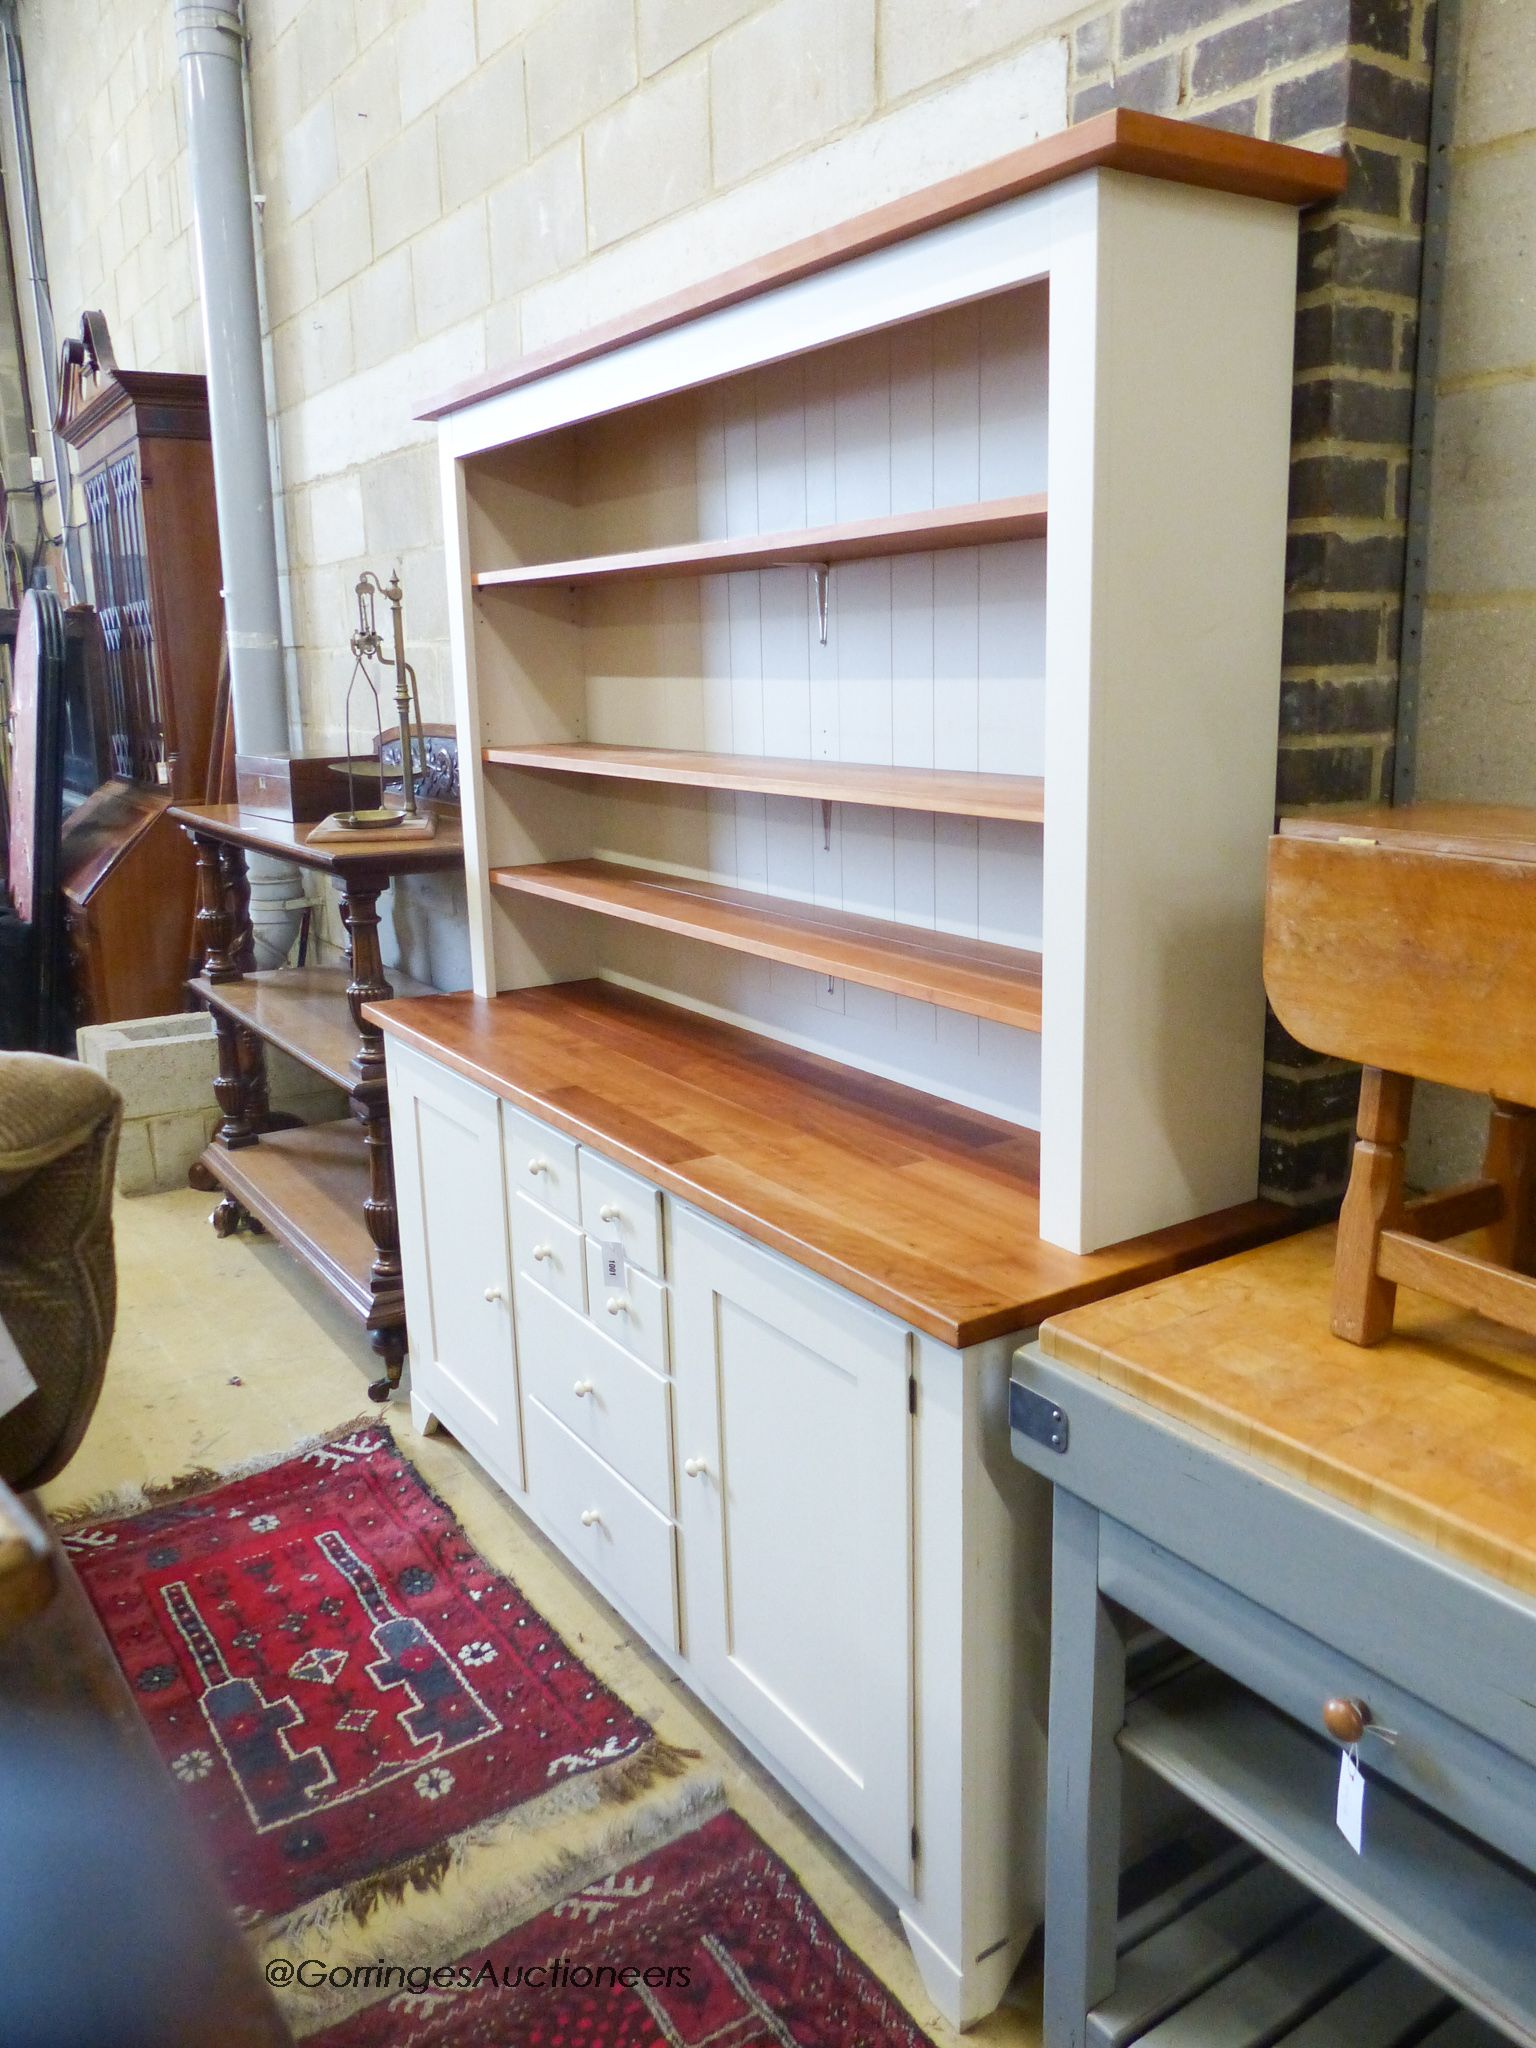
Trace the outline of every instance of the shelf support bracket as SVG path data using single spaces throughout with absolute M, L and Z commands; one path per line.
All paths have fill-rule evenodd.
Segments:
M 813 580 L 819 640 L 822 647 L 828 644 L 829 578 L 830 570 L 828 562 L 811 564 L 811 573 Z

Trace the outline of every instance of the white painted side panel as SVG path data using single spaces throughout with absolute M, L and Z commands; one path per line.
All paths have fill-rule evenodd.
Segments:
M 397 1195 L 407 1304 L 412 1394 L 467 1432 L 500 1472 L 522 1485 L 523 1464 L 510 1261 L 502 1181 L 498 1099 L 438 1066 L 386 1040 Z
M 896 1883 L 909 1883 L 912 1781 L 911 1502 L 908 1330 L 674 1204 L 674 1379 L 681 1478 L 678 1483 L 688 1655 L 701 1684 L 848 1829 Z
M 474 607 L 468 579 L 471 571 L 467 508 L 462 469 L 440 441 L 439 468 L 442 503 L 450 662 L 455 721 L 461 752 L 461 811 L 465 850 L 467 913 L 473 991 L 480 996 L 496 994 L 503 985 L 496 972 L 490 889 L 486 877 L 490 853 L 485 816 L 486 786 L 478 765 L 478 735 L 482 730 L 479 682 L 475 661 Z M 493 687 L 492 698 L 498 716 L 503 694 Z
M 1107 173 L 1075 190 L 1076 232 L 1062 237 L 1052 272 L 1047 782 L 1050 819 L 1046 852 L 1041 1233 L 1080 1252 L 1252 1197 L 1256 1189 L 1263 1011 L 1260 964 L 1265 846 L 1272 822 L 1283 584 L 1296 222 L 1288 208 Z

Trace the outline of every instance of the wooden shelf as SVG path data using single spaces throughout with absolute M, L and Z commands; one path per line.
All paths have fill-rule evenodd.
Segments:
M 347 1308 L 367 1317 L 379 1307 L 369 1287 L 374 1248 L 364 1221 L 364 1205 L 369 1193 L 369 1168 L 360 1126 L 351 1119 L 269 1133 L 252 1145 L 232 1150 L 210 1143 L 200 1162 L 229 1194 L 261 1222 L 276 1239 L 314 1271 Z
M 1261 1242 L 1296 1227 L 1290 1211 L 1255 1201 L 1081 1257 L 1039 1239 L 1037 1133 L 604 982 L 588 981 L 525 989 L 490 999 L 461 994 L 370 1005 L 367 1013 L 394 1037 L 636 1171 L 686 1201 L 949 1345 L 963 1346 L 1035 1326 L 1046 1316 Z
M 795 564 L 812 564 L 972 546 L 1044 536 L 1046 529 L 1046 497 L 1042 494 L 883 517 L 817 528 L 695 542 L 474 573 L 470 581 L 479 590 L 706 575 Z
M 1039 1031 L 1041 1015 L 1041 962 L 1037 953 L 602 860 L 590 859 L 490 870 L 490 880 L 496 888 L 540 897 L 757 956 L 784 962 L 1031 1031 Z
M 1339 1750 L 1207 1666 L 1150 1691 L 1129 1706 L 1120 1748 L 1302 1880 L 1306 1887 L 1496 2026 L 1525 2041 L 1536 2026 L 1536 1953 L 1528 1934 L 1536 1919 L 1536 1879 L 1379 1778 L 1371 1778 L 1366 1805 L 1366 1854 L 1356 1856 L 1333 1822 Z
M 359 1042 L 345 994 L 350 977 L 346 968 L 304 967 L 254 973 L 233 981 L 213 983 L 200 976 L 189 984 L 192 993 L 207 1006 L 232 1018 L 339 1087 L 350 1090 L 356 1078 L 352 1064 Z M 425 985 L 391 969 L 388 976 L 397 995 L 421 995 L 433 992 Z
M 1043 778 L 854 763 L 586 743 L 490 746 L 482 750 L 485 763 L 586 777 L 751 792 L 896 809 L 1030 823 L 1043 822 L 1044 788 Z

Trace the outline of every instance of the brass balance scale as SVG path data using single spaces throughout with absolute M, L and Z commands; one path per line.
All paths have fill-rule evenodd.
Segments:
M 417 777 L 426 767 L 426 745 L 415 670 L 404 657 L 403 590 L 396 570 L 385 585 L 372 570 L 365 570 L 356 584 L 357 625 L 349 640 L 355 660 L 344 706 L 348 806 L 331 814 L 310 830 L 310 843 L 353 839 L 370 834 L 427 838 L 436 831 L 436 818 L 417 798 Z M 369 663 L 394 670 L 394 694 L 400 739 L 402 790 L 399 804 L 383 800 L 382 781 L 387 771 L 382 759 L 384 736 L 379 688 L 369 671 Z M 360 679 L 373 699 L 377 758 L 360 757 L 353 746 L 352 697 Z M 391 607 L 393 656 L 387 655 L 377 622 L 376 601 L 381 596 Z M 371 805 L 358 803 L 358 783 L 379 781 L 379 801 Z

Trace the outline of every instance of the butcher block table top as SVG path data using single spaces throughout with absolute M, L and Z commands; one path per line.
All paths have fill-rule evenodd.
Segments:
M 1335 1232 L 1330 1226 L 1271 1243 L 1064 1314 L 1044 1324 L 1039 1341 L 1045 1354 L 1195 1430 L 1221 1441 L 1524 1593 L 1536 1593 L 1536 1339 L 1403 1288 L 1392 1335 L 1365 1350 L 1329 1334 Z

